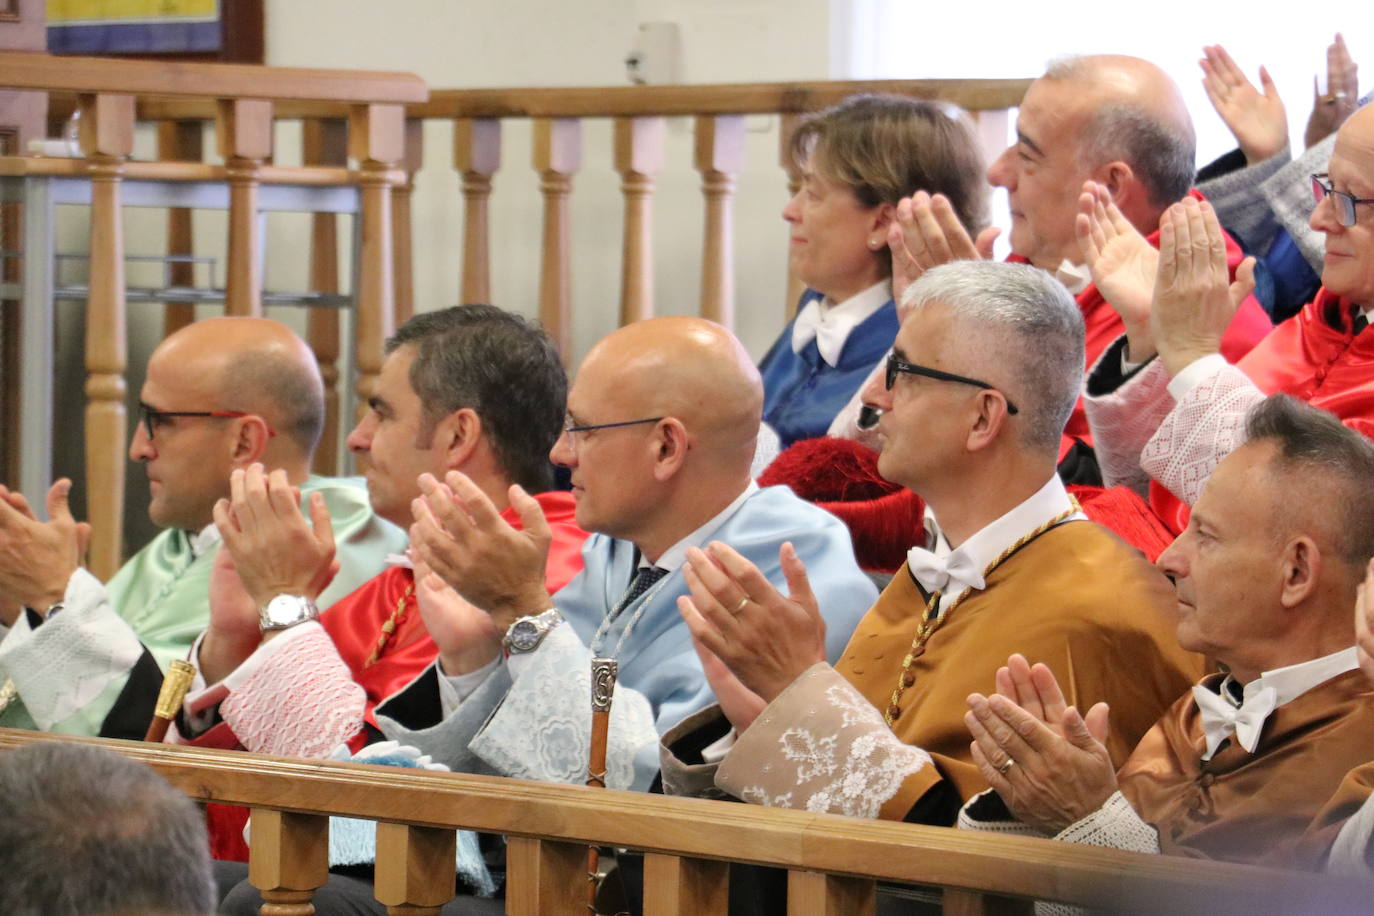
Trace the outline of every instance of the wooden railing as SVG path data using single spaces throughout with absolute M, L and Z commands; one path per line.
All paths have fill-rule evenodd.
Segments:
M 290 760 L 235 752 L 77 738 L 102 745 L 149 765 L 193 799 L 252 806 L 250 879 L 270 905 L 300 907 L 326 879 L 328 814 L 378 821 L 376 898 L 394 913 L 434 913 L 453 896 L 454 827 L 503 834 L 509 838 L 506 911 L 515 916 L 584 916 L 586 843 L 645 851 L 646 916 L 726 913 L 729 861 L 772 866 L 788 870 L 789 916 L 863 916 L 874 912 L 876 881 L 943 887 L 943 912 L 968 916 L 1006 911 L 1016 900 L 1043 899 L 1125 912 L 1222 914 L 1349 913 L 1366 911 L 1373 886 L 1364 882 L 946 829 L 526 781 L 361 765 Z M 0 752 L 34 742 L 74 739 L 0 728 Z
M 0 88 L 75 93 L 80 113 L 81 160 L 3 159 L 0 167 L 6 175 L 63 174 L 91 181 L 90 276 L 87 308 L 85 453 L 89 517 L 94 529 L 89 565 L 105 579 L 120 566 L 125 459 L 126 345 L 124 242 L 121 225 L 121 181 L 136 177 L 170 181 L 226 181 L 229 187 L 229 228 L 225 304 L 228 315 L 254 315 L 262 313 L 261 241 L 257 208 L 258 190 L 263 183 L 357 183 L 361 195 L 362 249 L 358 264 L 357 315 L 357 359 L 360 393 L 366 397 L 381 363 L 383 339 L 392 332 L 394 307 L 391 238 L 391 186 L 401 179 L 397 167 L 404 158 L 404 104 L 425 101 L 429 92 L 414 75 L 207 64 L 168 63 L 8 53 L 0 54 Z M 168 162 L 132 163 L 136 96 L 196 98 L 214 116 L 223 166 Z M 270 165 L 274 106 L 279 102 L 325 102 L 346 113 L 351 127 L 349 151 L 359 163 L 358 170 L 278 169 Z

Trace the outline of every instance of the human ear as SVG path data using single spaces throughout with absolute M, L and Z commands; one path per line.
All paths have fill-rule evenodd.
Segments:
M 431 447 L 442 454 L 445 467 L 452 469 L 461 468 L 470 458 L 482 436 L 483 428 L 481 418 L 473 409 L 465 407 L 453 412 L 439 421 L 436 425 L 432 440 Z
M 1323 558 L 1316 544 L 1310 537 L 1301 534 L 1286 545 L 1281 558 L 1282 583 L 1280 597 L 1281 605 L 1288 609 L 1296 608 L 1310 597 L 1315 592 L 1322 568 Z
M 660 421 L 651 440 L 654 451 L 655 477 L 659 480 L 666 480 L 673 476 L 683 465 L 690 446 L 687 433 L 682 423 L 674 418 L 670 417 Z

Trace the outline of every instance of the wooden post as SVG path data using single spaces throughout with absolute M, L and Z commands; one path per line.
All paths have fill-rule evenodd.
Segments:
M 200 162 L 204 159 L 202 121 L 160 121 L 157 126 L 159 161 L 177 161 Z M 194 251 L 193 210 L 186 208 L 169 208 L 167 218 L 167 254 L 172 255 L 191 255 Z M 191 302 L 169 302 L 164 305 L 164 337 L 195 321 L 195 305 Z M 195 284 L 194 264 L 178 262 L 170 265 L 166 275 L 172 284 L 189 287 Z
M 510 836 L 507 847 L 507 913 L 511 916 L 586 916 L 583 891 L 587 880 L 585 868 L 586 846 L 534 838 Z
M 87 373 L 85 423 L 86 482 L 89 520 L 94 528 L 90 548 L 90 571 L 105 581 L 121 566 L 124 494 L 127 336 L 125 308 L 124 252 L 121 219 L 121 179 L 125 161 L 132 151 L 135 107 L 133 95 L 83 93 L 80 97 L 80 139 L 91 181 L 90 265 L 85 354 Z
M 311 902 L 315 890 L 326 882 L 328 875 L 328 817 L 256 808 L 251 811 L 249 882 L 261 892 L 264 902 L 260 912 L 263 916 L 313 916 L 315 909 Z
M 666 133 L 666 119 L 661 117 L 621 117 L 614 121 L 614 145 L 615 169 L 621 174 L 624 199 L 624 235 L 623 240 L 620 323 L 625 325 L 654 315 L 653 234 L 651 207 L 655 178 L 663 167 Z
M 873 916 L 876 909 L 876 883 L 873 879 L 854 878 L 804 871 L 788 871 L 788 916 Z
M 728 910 L 729 863 L 715 860 L 692 859 L 660 854 L 646 854 L 644 858 L 644 916 L 688 916 L 694 914 L 726 914 Z
M 403 180 L 395 185 L 392 192 L 394 231 L 395 322 L 399 327 L 414 314 L 414 280 L 413 276 L 411 200 L 414 188 L 414 175 L 423 167 L 423 121 L 419 119 L 405 120 L 404 139 Z
M 499 119 L 459 119 L 454 122 L 454 166 L 461 176 L 461 188 L 464 201 L 464 221 L 462 261 L 459 302 L 465 304 L 490 303 L 489 225 L 488 204 L 492 187 L 492 177 L 500 165 L 501 125 Z
M 338 361 L 341 351 L 339 310 L 334 307 L 311 307 L 307 319 L 307 339 L 317 358 L 325 392 L 325 421 L 320 440 L 313 457 L 312 468 L 316 473 L 330 475 L 339 474 L 338 433 L 340 421 L 339 376 Z M 339 293 L 338 260 L 338 214 L 312 213 L 310 265 L 310 289 L 317 292 Z M 337 119 L 305 119 L 303 123 L 302 147 L 304 165 L 347 166 L 347 131 L 345 122 Z
M 350 155 L 358 161 L 360 170 L 362 239 L 357 296 L 355 354 L 360 415 L 365 409 L 383 360 L 383 344 L 394 331 L 394 289 L 392 251 L 391 186 L 396 179 L 392 171 L 403 156 L 404 110 L 401 105 L 356 105 L 351 109 L 349 131 Z
M 779 137 L 780 149 L 780 164 L 786 174 L 789 200 L 797 194 L 801 188 L 802 172 L 792 157 L 790 147 L 793 135 L 801 119 L 801 115 L 794 113 L 783 113 L 780 119 Z M 805 284 L 792 273 L 789 262 L 784 303 L 784 319 L 789 322 L 795 315 L 800 298 L 805 290 Z M 790 239 L 790 223 L 787 227 Z
M 735 174 L 742 170 L 745 147 L 745 117 L 741 115 L 697 116 L 695 131 L 695 168 L 702 173 L 702 187 L 706 204 L 702 275 L 701 316 L 733 328 L 734 298 L 732 226 L 732 202 Z
M 1029 916 L 1035 912 L 1035 906 L 1031 901 L 959 888 L 947 887 L 943 889 L 942 902 L 942 916 Z
M 533 121 L 534 134 L 533 163 L 541 178 L 540 186 L 544 199 L 544 213 L 541 268 L 539 292 L 540 317 L 546 331 L 556 343 L 565 363 L 571 360 L 571 295 L 569 197 L 573 174 L 581 167 L 581 121 L 571 118 L 540 118 Z
M 272 153 L 272 103 L 266 100 L 246 99 L 222 100 L 217 102 L 217 129 L 219 152 L 224 159 L 230 192 L 228 248 L 225 313 L 234 316 L 260 316 L 262 312 L 262 241 L 258 216 L 259 169 Z
M 380 822 L 376 824 L 376 846 L 375 897 L 393 916 L 437 916 L 442 906 L 454 897 L 454 871 L 456 835 L 453 829 L 419 827 L 403 824 Z

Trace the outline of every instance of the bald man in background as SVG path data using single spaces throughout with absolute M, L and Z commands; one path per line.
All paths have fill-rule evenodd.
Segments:
M 1105 187 L 1126 219 L 1157 246 L 1159 218 L 1172 203 L 1199 194 L 1191 189 L 1196 166 L 1195 137 L 1189 113 L 1173 80 L 1153 63 L 1131 56 L 1102 55 L 1058 59 L 1030 86 L 1018 110 L 1015 141 L 988 169 L 990 183 L 1007 190 L 1011 219 L 1011 261 L 1033 264 L 1058 278 L 1076 299 L 1085 323 L 1085 369 L 1092 367 L 1125 329 L 1114 306 L 1111 286 L 1100 289 L 1085 262 L 1075 232 L 1081 189 L 1088 180 Z M 926 269 L 951 260 L 989 258 L 996 230 L 985 231 L 976 243 L 967 236 L 946 198 L 921 192 L 901 204 L 889 235 L 894 255 L 894 289 L 903 289 Z M 1081 399 L 1069 420 L 1060 448 L 1061 475 L 1071 482 L 1101 483 L 1086 447 L 1092 442 Z M 1232 320 L 1221 347 L 1232 362 L 1245 354 L 1270 331 L 1270 321 L 1254 298 L 1248 296 Z M 1244 256 L 1238 245 L 1226 237 L 1228 265 L 1233 274 Z
M 385 554 L 405 549 L 404 532 L 374 516 L 361 482 L 311 476 L 308 468 L 323 425 L 323 389 L 314 356 L 307 345 L 281 323 L 259 318 L 215 318 L 194 323 L 167 337 L 150 356 L 129 456 L 144 465 L 150 481 L 149 517 L 164 529 L 103 585 L 79 565 L 85 533 L 68 512 L 69 481 L 59 481 L 48 495 L 49 522 L 37 522 L 20 496 L 5 490 L 0 501 L 0 604 L 23 607 L 0 616 L 7 629 L 0 644 L 0 726 L 112 737 L 143 738 L 165 667 L 170 660 L 184 657 L 208 622 L 210 572 L 221 541 L 211 513 L 217 500 L 228 497 L 231 471 L 257 463 L 284 470 L 316 526 L 331 525 L 340 571 L 317 598 L 323 609 L 380 571 Z
M 775 587 L 787 587 L 779 556 L 786 543 L 803 559 L 827 616 L 826 655 L 835 660 L 877 591 L 855 563 L 848 531 L 840 521 L 781 487 L 760 489 L 749 475 L 764 395 L 758 371 L 739 342 L 720 325 L 694 318 L 660 318 L 627 326 L 606 337 L 586 357 L 568 396 L 568 422 L 549 457 L 570 469 L 579 527 L 595 532 L 583 547 L 584 572 L 551 597 L 543 581 L 549 532 L 536 504 L 526 496 L 511 499 L 525 526 L 519 531 L 503 521 L 481 490 L 455 471 L 442 483 L 423 476 L 411 541 L 415 553 L 451 586 L 444 601 L 421 602 L 422 612 L 440 652 L 440 662 L 376 711 L 387 736 L 417 746 L 454 769 L 573 783 L 586 781 L 590 737 L 590 664 L 593 656 L 614 657 L 619 663 L 607 764 L 609 787 L 648 790 L 658 769 L 658 734 L 708 703 L 713 698 L 675 602 L 688 591 L 681 572 L 688 548 L 719 539 L 750 558 Z

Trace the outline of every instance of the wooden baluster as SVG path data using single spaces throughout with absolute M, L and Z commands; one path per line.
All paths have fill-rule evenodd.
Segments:
M 508 916 L 586 916 L 585 896 L 586 874 L 586 846 L 541 839 L 510 836 L 507 847 L 507 894 L 506 903 Z
M 544 199 L 544 213 L 541 268 L 539 292 L 540 317 L 545 329 L 555 342 L 565 362 L 571 359 L 571 292 L 569 198 L 573 175 L 581 166 L 581 126 L 579 120 L 570 118 L 534 119 L 533 163 L 541 178 L 540 186 Z
M 686 858 L 659 854 L 646 854 L 644 858 L 644 916 L 691 916 L 728 913 L 729 862 Z
M 158 160 L 203 162 L 203 130 L 201 121 L 160 121 L 157 126 Z M 193 212 L 190 208 L 169 208 L 167 216 L 167 254 L 172 255 L 191 255 L 194 251 Z M 164 307 L 164 337 L 195 321 L 194 302 L 167 302 Z M 190 287 L 195 285 L 194 263 L 175 262 L 170 264 L 166 276 L 173 285 Z
M 442 906 L 454 897 L 454 871 L 456 835 L 454 830 L 378 822 L 376 832 L 376 847 L 375 896 L 386 907 L 390 916 L 437 916 Z
M 666 119 L 662 117 L 621 117 L 614 121 L 614 146 L 615 168 L 621 175 L 625 210 L 622 267 L 620 324 L 623 325 L 654 316 L 652 197 L 656 177 L 663 167 L 666 135 Z
M 732 201 L 735 175 L 742 169 L 745 149 L 745 117 L 741 115 L 697 116 L 695 130 L 695 168 L 702 173 L 702 188 L 706 203 L 702 275 L 701 316 L 733 328 L 734 306 Z
M 408 118 L 405 122 L 404 139 L 403 180 L 393 187 L 392 196 L 394 232 L 395 322 L 399 327 L 414 314 L 414 286 L 412 248 L 412 221 L 411 200 L 414 188 L 414 175 L 423 165 L 423 120 Z
M 391 186 L 396 177 L 391 173 L 404 153 L 404 108 L 399 105 L 356 105 L 351 110 L 349 128 L 350 155 L 359 162 L 361 195 L 362 242 L 357 287 L 355 360 L 357 367 L 358 414 L 364 413 L 382 363 L 384 340 L 394 332 L 394 283 L 392 272 Z
M 873 916 L 876 910 L 876 883 L 873 879 L 853 878 L 806 871 L 788 871 L 788 916 Z
M 105 581 L 121 566 L 126 448 L 125 410 L 127 346 L 123 239 L 121 223 L 121 179 L 125 161 L 132 151 L 135 107 L 133 95 L 85 94 L 80 96 L 80 140 L 91 181 L 91 206 L 90 265 L 85 352 L 87 373 L 85 423 L 86 482 L 89 520 L 94 528 L 90 548 L 90 571 Z
M 328 875 L 328 816 L 291 813 L 267 809 L 253 809 L 251 813 L 249 875 L 249 882 L 261 892 L 264 902 L 260 910 L 261 916 L 312 916 L 315 912 L 312 900 L 315 890 L 326 882 Z
M 225 314 L 235 316 L 260 316 L 262 312 L 262 242 L 258 212 L 259 169 L 272 153 L 272 103 L 265 100 L 236 99 L 217 101 L 217 130 L 219 151 L 225 162 L 230 194 Z
M 317 358 L 325 392 L 325 421 L 320 441 L 313 456 L 312 468 L 316 473 L 330 475 L 339 473 L 338 434 L 340 420 L 339 377 L 338 360 L 341 352 L 340 313 L 336 307 L 311 307 L 308 312 L 307 339 Z M 338 215 L 334 213 L 312 213 L 312 220 L 309 288 L 315 292 L 339 293 L 338 262 Z M 347 166 L 347 131 L 345 122 L 338 119 L 308 119 L 303 122 L 303 162 L 308 165 Z
M 454 122 L 454 166 L 461 176 L 461 188 L 464 201 L 464 221 L 462 261 L 459 302 L 465 304 L 490 303 L 489 225 L 488 204 L 492 187 L 492 177 L 500 165 L 501 125 L 498 119 L 459 119 Z
M 787 186 L 789 199 L 798 193 L 801 186 L 802 174 L 791 154 L 790 146 L 793 135 L 801 119 L 801 115 L 796 113 L 783 113 L 780 119 L 779 137 L 780 145 L 780 164 L 787 177 Z M 789 262 L 784 303 L 784 319 L 790 321 L 795 314 L 801 296 L 805 290 L 805 284 L 792 273 Z M 790 240 L 791 225 L 787 224 L 788 233 Z

